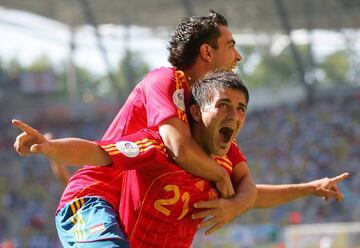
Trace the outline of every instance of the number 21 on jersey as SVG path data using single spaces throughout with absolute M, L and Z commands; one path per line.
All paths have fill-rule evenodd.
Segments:
M 164 199 L 159 199 L 154 202 L 154 206 L 158 211 L 167 216 L 171 215 L 171 210 L 169 210 L 169 207 L 174 205 L 178 203 L 181 199 L 182 204 L 183 202 L 182 209 L 182 213 L 177 217 L 177 221 L 183 219 L 186 214 L 187 214 L 189 210 L 189 206 L 190 194 L 187 192 L 182 193 L 184 194 L 180 194 L 180 191 L 178 186 L 177 185 L 173 185 L 169 184 L 171 185 L 166 185 L 163 189 L 167 192 L 173 192 L 174 196 L 170 198 Z

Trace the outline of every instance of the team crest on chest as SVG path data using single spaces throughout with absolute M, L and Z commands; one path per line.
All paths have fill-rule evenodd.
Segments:
M 173 97 L 173 101 L 176 106 L 180 109 L 184 111 L 185 111 L 185 107 L 184 94 L 184 89 L 178 89 L 174 92 Z
M 115 144 L 117 149 L 123 154 L 128 157 L 132 158 L 138 156 L 140 152 L 138 145 L 132 142 L 128 141 L 120 141 Z

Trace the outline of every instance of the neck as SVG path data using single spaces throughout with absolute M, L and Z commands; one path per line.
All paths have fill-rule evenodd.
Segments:
M 209 72 L 209 68 L 204 64 L 199 63 L 195 63 L 194 65 L 189 68 L 185 70 L 183 70 L 188 79 L 189 86 L 191 86 L 202 77 L 207 73 Z
M 196 142 L 205 152 L 207 154 L 210 156 L 210 152 L 208 150 L 206 143 L 204 143 L 204 139 L 202 131 L 204 128 L 205 127 L 198 123 L 195 123 L 190 127 L 191 131 L 191 135 L 192 137 Z

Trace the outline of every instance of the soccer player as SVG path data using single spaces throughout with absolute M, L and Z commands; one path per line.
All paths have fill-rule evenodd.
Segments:
M 201 148 L 192 138 L 185 113 L 189 99 L 189 87 L 205 74 L 214 69 L 235 67 L 237 62 L 241 60 L 241 56 L 236 49 L 234 40 L 226 18 L 212 10 L 208 16 L 196 16 L 184 18 L 180 23 L 173 34 L 168 45 L 169 55 L 168 59 L 173 67 L 167 68 L 163 67 L 152 71 L 136 86 L 104 135 L 103 140 L 115 139 L 138 131 L 144 128 L 149 128 L 153 130 L 158 130 L 171 157 L 181 167 L 194 175 L 199 176 L 216 183 L 217 188 L 223 197 L 233 196 L 234 192 L 229 176 L 223 168 L 218 166 Z M 248 186 L 251 193 L 250 184 L 242 190 L 244 199 L 242 208 L 246 209 L 252 195 L 245 196 L 245 191 Z M 229 158 L 241 156 L 241 152 L 236 149 L 230 149 L 233 154 L 229 154 Z
M 138 131 L 144 128 L 148 128 L 159 132 L 165 146 L 169 152 L 169 156 L 181 167 L 192 174 L 214 182 L 222 197 L 229 197 L 234 195 L 234 190 L 230 177 L 224 168 L 220 166 L 205 153 L 192 137 L 185 112 L 189 104 L 189 87 L 207 72 L 217 68 L 233 68 L 242 57 L 235 48 L 235 42 L 233 38 L 226 19 L 212 10 L 208 16 L 196 16 L 185 18 L 179 24 L 169 42 L 169 60 L 173 67 L 156 69 L 148 74 L 135 88 L 103 137 L 104 140 L 116 140 L 121 137 Z M 246 210 L 251 206 L 256 196 L 256 189 L 251 179 L 246 162 L 237 158 L 244 156 L 233 142 L 232 147 L 227 155 L 230 161 L 234 164 L 239 163 L 243 177 L 236 191 L 237 212 Z M 70 179 L 69 183 L 75 187 L 80 187 L 84 181 L 92 182 L 91 175 L 98 174 L 98 167 L 86 166 L 76 172 L 75 176 Z M 120 197 L 109 199 L 107 191 L 99 190 L 95 196 L 106 200 L 103 204 L 107 203 L 114 209 L 123 209 L 113 205 L 118 204 Z M 27 141 L 26 135 L 18 138 L 20 154 L 28 152 L 20 150 Z M 122 193 L 127 194 L 126 189 L 118 189 L 118 195 Z M 121 185 L 122 175 L 117 175 L 116 179 Z M 127 175 L 127 180 L 136 180 L 135 176 Z
M 127 188 L 126 194 L 121 194 L 121 207 L 126 210 L 122 215 L 122 224 L 132 247 L 189 247 L 201 220 L 200 215 L 206 213 L 196 211 L 193 204 L 198 205 L 205 200 L 216 198 L 218 194 L 210 182 L 191 175 L 180 168 L 171 160 L 158 132 L 146 129 L 131 135 L 122 137 L 118 140 L 102 141 L 95 143 L 77 139 L 45 140 L 41 141 L 41 134 L 21 123 L 14 122 L 32 137 L 39 136 L 38 144 L 26 148 L 34 152 L 39 152 L 51 159 L 60 162 L 75 164 L 95 164 L 104 165 L 111 164 L 111 166 L 99 167 L 99 173 L 108 167 L 115 171 L 114 175 L 125 174 L 122 184 L 122 189 Z M 193 86 L 192 90 L 193 100 L 190 108 L 191 118 L 191 131 L 196 142 L 224 168 L 231 175 L 233 184 L 236 188 L 242 177 L 241 166 L 231 163 L 226 154 L 232 147 L 232 140 L 241 129 L 244 123 L 248 100 L 248 93 L 241 81 L 234 73 L 227 71 L 219 71 L 208 75 Z M 103 189 L 117 194 L 112 188 L 117 186 L 117 179 L 94 176 L 106 181 L 95 181 L 77 190 L 82 192 L 65 191 L 62 202 L 66 199 L 74 199 L 59 211 L 57 215 L 57 225 L 60 237 L 67 239 L 62 233 L 71 233 L 75 230 L 76 235 L 82 239 L 77 242 L 89 242 L 89 236 L 108 232 L 103 221 L 96 216 L 101 209 L 94 207 L 80 208 L 92 197 L 84 196 L 84 192 L 91 196 L 91 191 L 97 190 L 101 184 Z M 296 187 L 260 185 L 258 195 L 263 196 L 256 199 L 254 207 L 268 207 L 307 195 L 314 194 L 330 197 L 342 198 L 341 192 L 327 189 L 334 188 L 345 176 L 327 180 L 324 179 L 307 184 L 301 184 Z M 136 181 L 127 181 L 127 174 L 136 176 Z M 90 216 L 96 220 L 90 226 L 86 225 Z M 236 212 L 237 204 L 233 203 L 232 209 Z M 213 219 L 216 214 L 207 212 Z M 238 161 L 245 161 L 245 157 L 240 157 Z M 91 208 L 98 210 L 91 214 Z M 272 202 L 270 196 L 275 197 Z M 73 225 L 73 229 L 66 229 Z M 80 158 L 82 154 L 88 155 Z

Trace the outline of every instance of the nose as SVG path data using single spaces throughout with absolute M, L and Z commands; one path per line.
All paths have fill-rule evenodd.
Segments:
M 237 49 L 235 49 L 235 56 L 236 62 L 238 62 L 242 60 L 243 58 L 243 56 L 239 53 Z
M 229 109 L 228 116 L 231 120 L 238 121 L 239 119 L 239 114 L 236 108 L 234 107 L 233 107 Z

